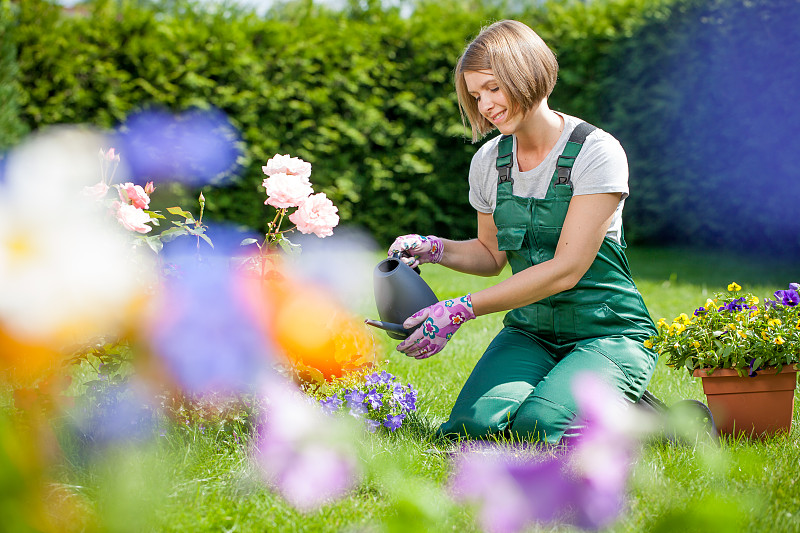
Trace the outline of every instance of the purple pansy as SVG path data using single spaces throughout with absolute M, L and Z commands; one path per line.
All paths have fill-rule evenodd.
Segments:
M 796 291 L 792 289 L 787 290 L 779 290 L 774 293 L 774 295 L 778 302 L 779 302 L 785 306 L 792 307 L 797 306 L 800 301 L 800 294 Z

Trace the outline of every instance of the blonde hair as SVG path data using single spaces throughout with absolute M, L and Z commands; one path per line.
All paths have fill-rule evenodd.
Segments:
M 478 36 L 467 46 L 458 61 L 454 76 L 462 122 L 466 116 L 471 126 L 473 143 L 494 129 L 494 125 L 480 114 L 476 100 L 468 91 L 464 77 L 464 72 L 488 70 L 492 71 L 500 89 L 508 100 L 510 113 L 526 112 L 535 107 L 552 92 L 557 79 L 558 65 L 555 55 L 541 38 L 528 25 L 512 20 L 502 20 L 482 29 Z

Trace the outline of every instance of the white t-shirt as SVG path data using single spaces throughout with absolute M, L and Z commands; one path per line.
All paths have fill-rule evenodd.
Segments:
M 621 243 L 622 213 L 625 199 L 628 195 L 628 167 L 626 154 L 618 141 L 608 133 L 598 128 L 587 137 L 579 154 L 574 162 L 570 177 L 573 187 L 573 195 L 583 195 L 601 193 L 623 193 L 607 233 L 616 243 Z M 516 155 L 517 147 L 514 139 L 512 176 L 514 196 L 530 198 L 544 198 L 555 171 L 557 158 L 563 151 L 571 133 L 582 120 L 569 115 L 558 113 L 565 121 L 562 133 L 552 150 L 538 166 L 525 172 L 520 172 Z M 499 135 L 485 142 L 472 158 L 469 174 L 470 193 L 469 198 L 470 204 L 480 213 L 493 213 L 495 209 L 498 175 L 496 168 L 497 149 L 500 137 Z

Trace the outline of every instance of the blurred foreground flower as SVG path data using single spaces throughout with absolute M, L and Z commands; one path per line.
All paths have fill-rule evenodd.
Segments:
M 263 295 L 263 299 L 271 304 L 272 312 L 266 316 L 268 327 L 278 351 L 300 379 L 307 381 L 319 381 L 373 366 L 376 357 L 374 339 L 362 320 L 344 308 L 328 290 L 288 276 L 266 282 L 251 279 L 251 284 L 256 284 L 260 287 L 250 293 Z
M 253 449 L 253 460 L 268 483 L 273 484 L 286 501 L 301 511 L 311 511 L 332 499 L 340 498 L 356 485 L 360 474 L 354 439 L 355 430 L 346 418 L 331 418 L 290 383 L 275 379 L 265 387 L 264 398 L 265 407 L 258 427 Z
M 228 177 L 235 170 L 241 151 L 238 145 L 239 134 L 225 114 L 218 110 L 196 110 L 178 114 L 152 109 L 138 112 L 130 116 L 119 130 L 116 140 L 117 145 L 128 161 L 134 181 L 153 179 L 176 181 L 197 185 L 216 183 Z
M 14 369 L 15 375 L 33 377 L 55 362 L 56 352 L 66 344 L 79 343 L 92 336 L 119 332 L 133 324 L 147 298 L 154 274 L 152 262 L 131 248 L 130 242 L 120 227 L 108 224 L 104 211 L 90 198 L 80 193 L 84 186 L 97 181 L 96 147 L 103 144 L 103 138 L 95 134 L 64 128 L 58 128 L 31 138 L 9 154 L 4 182 L 0 186 L 0 361 L 4 367 Z
M 568 524 L 587 529 L 599 529 L 612 523 L 623 510 L 626 484 L 639 444 L 639 439 L 651 426 L 650 419 L 591 373 L 576 377 L 573 387 L 583 424 L 582 432 L 574 441 L 534 458 L 531 451 L 520 454 L 511 449 L 498 446 L 469 450 L 457 457 L 449 484 L 456 500 L 476 502 L 479 508 L 479 519 L 484 530 L 495 533 L 511 533 L 520 531 L 534 523 Z
M 219 247 L 200 259 L 193 254 L 186 253 L 169 259 L 178 273 L 166 279 L 159 294 L 145 332 L 152 350 L 164 364 L 169 374 L 185 392 L 192 394 L 253 392 L 274 361 L 267 331 L 253 305 L 265 313 L 264 307 L 272 304 L 265 300 L 253 301 L 247 293 L 249 288 L 239 274 L 230 267 L 223 236 L 219 236 Z

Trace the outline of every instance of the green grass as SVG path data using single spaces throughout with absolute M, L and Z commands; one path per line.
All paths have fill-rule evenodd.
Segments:
M 380 351 L 389 361 L 389 370 L 420 390 L 418 413 L 397 434 L 366 436 L 360 452 L 369 466 L 363 484 L 347 497 L 306 515 L 294 510 L 266 488 L 247 461 L 246 448 L 229 439 L 204 434 L 199 431 L 171 432 L 152 449 L 120 453 L 87 467 L 69 466 L 59 474 L 63 482 L 109 524 L 108 530 L 201 531 L 279 531 L 283 532 L 350 531 L 477 531 L 472 510 L 452 505 L 443 490 L 449 467 L 447 457 L 427 452 L 435 443 L 430 435 L 434 427 L 444 420 L 470 370 L 501 325 L 502 315 L 481 317 L 462 328 L 442 354 L 420 361 L 401 356 L 383 332 L 375 332 Z M 800 486 L 796 483 L 800 452 L 797 418 L 791 434 L 763 441 L 725 440 L 718 446 L 704 442 L 678 445 L 655 442 L 645 444 L 631 479 L 629 509 L 609 531 L 716 531 L 800 531 Z M 766 295 L 800 278 L 793 266 L 718 254 L 668 250 L 630 250 L 629 257 L 634 277 L 654 318 L 672 318 L 682 312 L 689 312 L 733 281 L 760 295 Z M 685 398 L 704 399 L 699 381 L 660 363 L 649 389 L 669 405 Z M 423 266 L 423 275 L 441 299 L 459 296 L 497 282 L 496 278 L 476 278 L 433 266 Z

